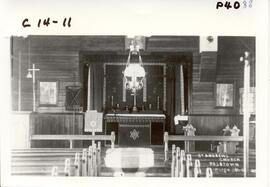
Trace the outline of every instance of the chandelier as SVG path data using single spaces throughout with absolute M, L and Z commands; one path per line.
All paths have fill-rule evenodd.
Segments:
M 139 45 L 136 45 L 136 44 L 133 40 L 131 46 L 130 44 L 130 49 L 127 61 L 126 67 L 124 71 L 125 86 L 127 90 L 131 90 L 133 94 L 137 92 L 135 91 L 142 89 L 143 87 L 143 81 L 145 77 L 145 71 L 142 64 L 142 60 L 139 49 Z M 134 62 L 132 63 L 130 62 L 131 56 L 136 57 L 138 57 L 138 63 Z
M 145 71 L 143 67 L 143 64 L 140 52 L 140 47 L 134 40 L 131 42 L 130 49 L 126 65 L 126 67 L 123 73 L 124 75 L 125 85 L 125 89 L 130 90 L 131 90 L 132 94 L 130 94 L 134 96 L 134 102 L 133 111 L 137 111 L 136 102 L 136 91 L 137 91 L 143 88 L 144 84 L 143 83 L 145 76 Z M 135 61 L 136 62 L 131 62 L 131 59 L 135 59 Z M 139 60 L 136 61 L 136 58 L 137 59 Z

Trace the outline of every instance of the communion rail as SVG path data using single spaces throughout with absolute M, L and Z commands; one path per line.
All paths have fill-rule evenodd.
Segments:
M 101 141 L 111 141 L 111 147 L 114 148 L 115 142 L 115 133 L 113 132 L 111 132 L 111 135 L 53 135 L 39 134 L 35 134 L 30 136 L 30 148 L 31 146 L 31 141 L 36 140 L 68 140 L 70 143 L 70 149 L 74 148 L 73 147 L 73 141 L 78 140 L 84 140 Z
M 168 142 L 171 141 L 187 141 L 185 142 L 192 141 L 212 141 L 229 142 L 240 142 L 244 141 L 244 137 L 242 136 L 191 136 L 173 135 L 169 135 L 168 132 L 165 132 L 164 135 L 164 146 L 165 160 L 167 160 L 168 156 L 167 157 L 168 151 Z

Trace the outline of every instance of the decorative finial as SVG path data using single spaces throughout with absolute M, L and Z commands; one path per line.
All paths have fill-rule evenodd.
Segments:
M 244 52 L 244 57 L 240 57 L 240 62 L 245 62 L 243 63 L 248 64 L 250 61 L 250 53 L 247 51 Z
M 240 129 L 238 129 L 238 128 L 235 124 L 231 130 L 231 136 L 239 136 Z

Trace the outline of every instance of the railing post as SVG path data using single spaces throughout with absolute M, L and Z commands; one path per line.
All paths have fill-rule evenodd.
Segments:
M 70 168 L 71 170 L 70 165 L 70 160 L 68 157 L 65 161 L 64 175 L 67 176 L 71 176 L 71 173 Z
M 179 177 L 180 163 L 180 149 L 178 146 L 176 149 L 176 157 L 175 172 L 175 177 Z
M 74 163 L 75 167 L 74 175 L 77 176 L 81 176 L 81 172 L 80 174 L 81 169 L 80 154 L 79 152 L 76 152 L 75 157 Z
M 187 154 L 186 165 L 186 177 L 192 177 L 192 172 L 190 171 L 191 169 L 192 163 L 192 159 L 191 154 Z
M 73 140 L 70 139 L 69 142 L 70 140 L 70 149 L 74 148 L 73 147 Z
M 224 148 L 223 153 L 225 153 L 226 155 L 227 151 L 227 142 L 223 142 L 224 147 L 222 148 Z
M 165 161 L 169 160 L 168 159 L 168 132 L 164 132 L 164 153 Z
M 88 161 L 87 156 L 87 149 L 83 149 L 82 160 L 82 176 L 87 176 L 87 159 Z
M 206 168 L 206 178 L 210 178 L 214 176 L 213 175 L 212 168 L 208 168 L 210 167 Z
M 51 173 L 51 176 L 58 176 L 58 167 L 57 166 L 53 166 Z
M 92 157 L 94 158 L 92 158 L 93 164 L 92 163 L 93 167 L 93 176 L 97 176 L 97 153 L 96 144 L 95 143 L 92 145 L 93 149 L 92 147 L 93 155 Z
M 115 132 L 113 130 L 111 133 L 111 148 L 113 149 L 115 146 Z
M 183 150 L 181 150 L 180 155 L 180 177 L 184 177 L 185 175 L 185 168 L 184 161 L 186 160 L 185 157 L 185 151 Z
M 200 160 L 198 159 L 196 159 L 194 165 L 194 177 L 196 178 L 200 176 L 201 174 L 200 164 Z
M 172 147 L 172 154 L 171 169 L 171 177 L 175 177 L 175 169 L 176 155 L 176 151 L 175 144 L 173 144 Z
M 93 176 L 93 151 L 92 146 L 89 146 L 88 153 L 88 176 Z
M 101 168 L 101 142 L 98 142 L 97 149 L 97 176 L 100 176 Z

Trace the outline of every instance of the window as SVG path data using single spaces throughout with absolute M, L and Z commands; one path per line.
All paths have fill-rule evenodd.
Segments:
M 58 86 L 57 81 L 40 81 L 39 84 L 39 103 L 41 105 L 57 105 L 57 104 Z
M 216 106 L 219 107 L 234 107 L 234 84 L 232 83 L 217 83 L 216 86 Z

